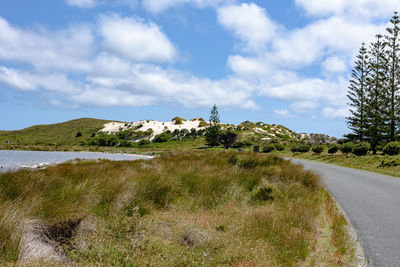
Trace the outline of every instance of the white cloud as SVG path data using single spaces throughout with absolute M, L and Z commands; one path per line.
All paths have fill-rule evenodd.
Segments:
M 327 107 L 325 108 L 324 108 L 322 113 L 324 117 L 332 119 L 339 118 L 344 118 L 350 115 L 350 112 L 348 108 L 337 108 Z
M 296 118 L 296 116 L 288 110 L 286 109 L 276 109 L 273 111 L 276 117 L 285 118 Z
M 253 57 L 244 57 L 240 55 L 236 55 L 232 56 L 229 56 L 227 65 L 228 64 L 229 68 L 233 70 L 236 73 L 242 76 L 252 77 L 257 76 L 261 76 L 267 74 L 271 69 L 266 62 L 259 58 Z
M 253 3 L 249 4 L 242 4 L 222 7 L 218 9 L 218 19 L 222 26 L 231 31 L 246 44 L 246 48 L 257 50 L 262 49 L 265 44 L 275 36 L 277 29 L 277 24 L 267 17 L 266 10 Z
M 340 58 L 336 56 L 331 56 L 333 57 L 328 57 L 322 64 L 323 69 L 327 72 L 334 73 L 339 73 L 343 72 L 347 70 L 347 68 L 346 64 L 343 59 L 340 59 Z
M 73 94 L 79 92 L 82 86 L 79 83 L 69 80 L 65 74 L 39 74 L 31 73 L 26 71 L 11 69 L 4 67 L 0 67 L 0 82 L 1 82 L 17 89 L 24 91 L 36 91 L 42 88 L 51 91 L 59 92 L 65 94 Z
M 328 3 L 326 1 L 316 0 L 295 0 L 296 4 L 301 7 L 305 10 L 307 14 L 314 16 L 329 16 L 336 15 L 353 17 L 355 16 L 359 19 L 366 19 L 380 17 L 385 17 L 389 16 L 400 9 L 400 2 L 397 0 L 350 0 L 335 0 Z
M 373 39 L 375 34 L 383 30 L 385 25 L 377 25 L 370 23 L 360 23 L 350 22 L 342 18 L 333 17 L 331 18 L 317 21 L 310 24 L 303 28 L 290 31 L 276 39 L 272 46 L 273 46 L 270 56 L 275 64 L 291 68 L 301 68 L 320 60 L 326 55 L 335 54 L 341 54 L 348 57 L 353 55 L 354 52 L 358 50 L 362 42 L 367 42 Z
M 68 5 L 83 8 L 91 8 L 96 6 L 97 4 L 96 0 L 66 0 L 66 2 Z
M 115 14 L 108 16 L 101 16 L 100 21 L 100 33 L 104 40 L 103 44 L 105 48 L 118 55 L 124 57 L 137 61 L 149 61 L 162 62 L 175 60 L 176 50 L 174 46 L 168 38 L 155 23 L 144 23 L 140 18 L 124 18 Z
M 132 94 L 128 92 L 104 88 L 93 88 L 89 89 L 86 89 L 78 94 L 71 97 L 74 101 L 80 104 L 87 104 L 97 106 L 104 106 L 108 107 L 117 106 L 136 106 L 134 107 L 146 106 L 154 104 L 156 99 L 153 97 L 145 95 L 138 95 Z
M 159 13 L 164 11 L 172 7 L 187 4 L 192 4 L 196 6 L 201 8 L 208 7 L 216 7 L 222 4 L 226 4 L 235 1 L 233 0 L 143 0 L 143 7 L 153 13 Z
M 251 99 L 253 88 L 248 82 L 233 77 L 217 81 L 210 80 L 205 78 L 201 79 L 185 73 L 174 70 L 165 70 L 159 67 L 152 65 L 137 64 L 132 67 L 132 73 L 125 75 L 104 77 L 104 75 L 88 77 L 88 80 L 93 88 L 105 88 L 128 92 L 137 95 L 145 95 L 153 97 L 159 101 L 162 99 L 162 101 L 181 105 L 187 107 L 208 107 L 215 103 L 221 106 L 234 106 L 249 109 L 258 108 Z
M 48 31 L 42 28 L 36 31 L 28 30 L 24 30 L 11 26 L 7 21 L 0 17 L 0 60 L 15 62 L 27 63 L 32 65 L 39 69 L 53 69 L 82 71 L 88 69 L 88 65 L 86 60 L 93 52 L 94 48 L 94 38 L 90 27 L 86 25 L 75 25 L 70 27 L 65 30 L 55 31 Z
M 314 110 L 319 107 L 318 103 L 317 103 L 313 101 L 297 101 L 299 102 L 295 102 L 289 106 L 290 110 L 295 111 L 293 112 L 301 113 Z

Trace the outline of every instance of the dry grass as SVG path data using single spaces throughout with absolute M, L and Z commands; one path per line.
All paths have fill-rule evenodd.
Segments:
M 190 152 L 157 158 L 148 161 L 140 160 L 133 162 L 112 162 L 108 161 L 67 163 L 41 170 L 30 171 L 24 170 L 0 175 L 0 263 L 14 263 L 18 260 L 22 221 L 37 219 L 45 225 L 61 225 L 60 222 L 79 220 L 83 219 L 81 227 L 75 232 L 72 239 L 62 244 L 67 255 L 78 265 L 98 264 L 102 265 L 153 266 L 196 266 L 200 265 L 275 266 L 308 265 L 314 258 L 323 259 L 321 263 L 332 262 L 338 253 L 345 255 L 349 252 L 340 248 L 348 246 L 340 227 L 342 222 L 333 216 L 338 212 L 332 209 L 328 222 L 333 225 L 329 233 L 337 233 L 325 251 L 316 253 L 315 247 L 320 240 L 320 217 L 326 206 L 326 193 L 320 186 L 318 177 L 300 167 L 273 156 L 228 152 Z M 52 236 L 56 240 L 65 236 Z

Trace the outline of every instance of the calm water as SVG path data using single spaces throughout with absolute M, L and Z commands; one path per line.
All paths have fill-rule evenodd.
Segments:
M 33 151 L 20 151 L 0 150 L 0 171 L 10 170 L 19 168 L 24 167 L 35 167 L 42 166 L 48 164 L 61 163 L 70 160 L 78 158 L 83 159 L 106 159 L 110 160 L 119 161 L 143 159 L 149 159 L 152 157 L 140 155 L 126 154 L 103 153 L 87 152 L 55 152 Z

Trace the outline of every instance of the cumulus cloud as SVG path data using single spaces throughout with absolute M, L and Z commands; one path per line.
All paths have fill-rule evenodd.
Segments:
M 332 119 L 339 118 L 344 118 L 350 115 L 350 112 L 348 108 L 337 108 L 327 107 L 323 109 L 323 113 L 322 111 L 324 117 Z
M 66 0 L 66 2 L 68 5 L 83 8 L 91 8 L 96 6 L 97 4 L 96 0 Z
M 222 26 L 231 31 L 244 42 L 247 48 L 257 50 L 262 49 L 266 43 L 271 40 L 275 36 L 277 29 L 277 24 L 268 17 L 265 10 L 254 3 L 248 4 L 244 3 L 240 5 L 234 5 L 222 7 L 218 9 L 218 19 Z
M 377 25 L 370 23 L 358 23 L 350 22 L 342 18 L 334 17 L 326 19 L 319 20 L 310 24 L 303 28 L 290 31 L 279 38 L 273 43 L 273 47 L 271 55 L 271 59 L 274 63 L 285 67 L 298 68 L 302 68 L 322 59 L 326 54 L 343 54 L 347 56 L 352 56 L 354 52 L 358 49 L 362 42 L 367 42 L 373 39 L 376 33 L 383 30 L 385 25 Z
M 273 111 L 276 117 L 283 118 L 296 118 L 296 115 L 290 112 L 289 110 L 285 109 L 274 109 L 274 111 Z
M 327 72 L 332 73 L 338 73 L 343 72 L 347 70 L 347 67 L 345 61 L 336 56 L 331 56 L 333 57 L 328 57 L 322 64 L 323 69 Z
M 105 48 L 122 57 L 125 57 L 137 61 L 150 61 L 161 62 L 172 61 L 176 55 L 176 50 L 174 46 L 165 34 L 161 30 L 159 26 L 153 23 L 144 23 L 141 19 L 132 17 L 128 18 L 114 14 L 107 16 L 101 16 L 100 21 L 100 33 L 103 38 L 103 44 Z
M 93 54 L 94 38 L 90 27 L 86 25 L 74 25 L 64 30 L 54 31 L 49 31 L 44 29 L 32 30 L 25 30 L 12 26 L 4 19 L 0 17 L 0 60 L 22 63 L 26 63 L 34 66 L 39 69 L 51 69 L 70 70 L 83 71 L 88 69 L 88 65 L 86 59 Z
M 398 0 L 350 0 L 352 1 L 344 0 L 338 0 L 327 2 L 319 0 L 295 0 L 296 4 L 304 9 L 306 13 L 312 16 L 332 16 L 336 15 L 343 16 L 349 16 L 353 17 L 355 16 L 360 19 L 382 17 L 386 17 L 391 15 L 394 11 L 399 10 L 400 4 Z
M 222 4 L 226 4 L 235 1 L 233 0 L 143 0 L 143 7 L 149 11 L 153 13 L 159 13 L 164 11 L 172 7 L 181 5 L 186 4 L 192 4 L 196 6 L 201 8 L 208 7 L 216 7 Z
M 79 92 L 81 87 L 78 82 L 74 82 L 69 80 L 65 74 L 43 74 L 33 73 L 26 71 L 14 69 L 7 68 L 3 66 L 0 66 L 0 82 L 1 82 L 19 90 L 26 91 L 36 91 L 40 89 L 45 89 L 51 91 L 58 92 L 66 94 L 73 94 Z

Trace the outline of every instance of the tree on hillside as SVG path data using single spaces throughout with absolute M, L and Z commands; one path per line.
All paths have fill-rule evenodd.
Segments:
M 400 19 L 396 11 L 390 21 L 391 25 L 390 27 L 386 29 L 387 33 L 385 36 L 385 41 L 387 48 L 388 67 L 387 78 L 389 83 L 388 88 L 388 98 L 389 102 L 388 113 L 390 120 L 390 141 L 394 141 L 396 133 L 398 129 L 398 121 L 400 108 L 399 107 L 399 103 L 398 94 L 400 90 L 399 56 L 400 52 L 399 35 L 400 37 Z
M 221 132 L 221 129 L 219 124 L 220 120 L 218 112 L 217 107 L 218 106 L 214 105 L 210 113 L 210 117 L 209 126 L 207 127 L 205 136 L 206 142 L 207 145 L 212 147 L 217 146 L 220 144 L 219 140 L 219 136 Z
M 351 112 L 351 116 L 346 118 L 347 124 L 352 131 L 354 135 L 359 141 L 363 141 L 366 136 L 367 129 L 366 106 L 367 76 L 368 78 L 368 59 L 367 50 L 364 43 L 363 43 L 356 60 L 354 69 L 352 71 L 348 94 L 347 96 L 350 102 L 348 104 L 353 108 L 349 111 Z
M 376 154 L 376 148 L 381 141 L 385 139 L 387 116 L 387 111 L 386 107 L 387 99 L 387 82 L 386 78 L 387 68 L 387 59 L 385 56 L 385 44 L 382 40 L 382 35 L 377 35 L 375 42 L 371 44 L 369 54 L 368 67 L 370 71 L 367 80 L 367 110 L 366 108 L 368 130 L 366 135 L 367 139 L 370 143 L 374 154 Z

